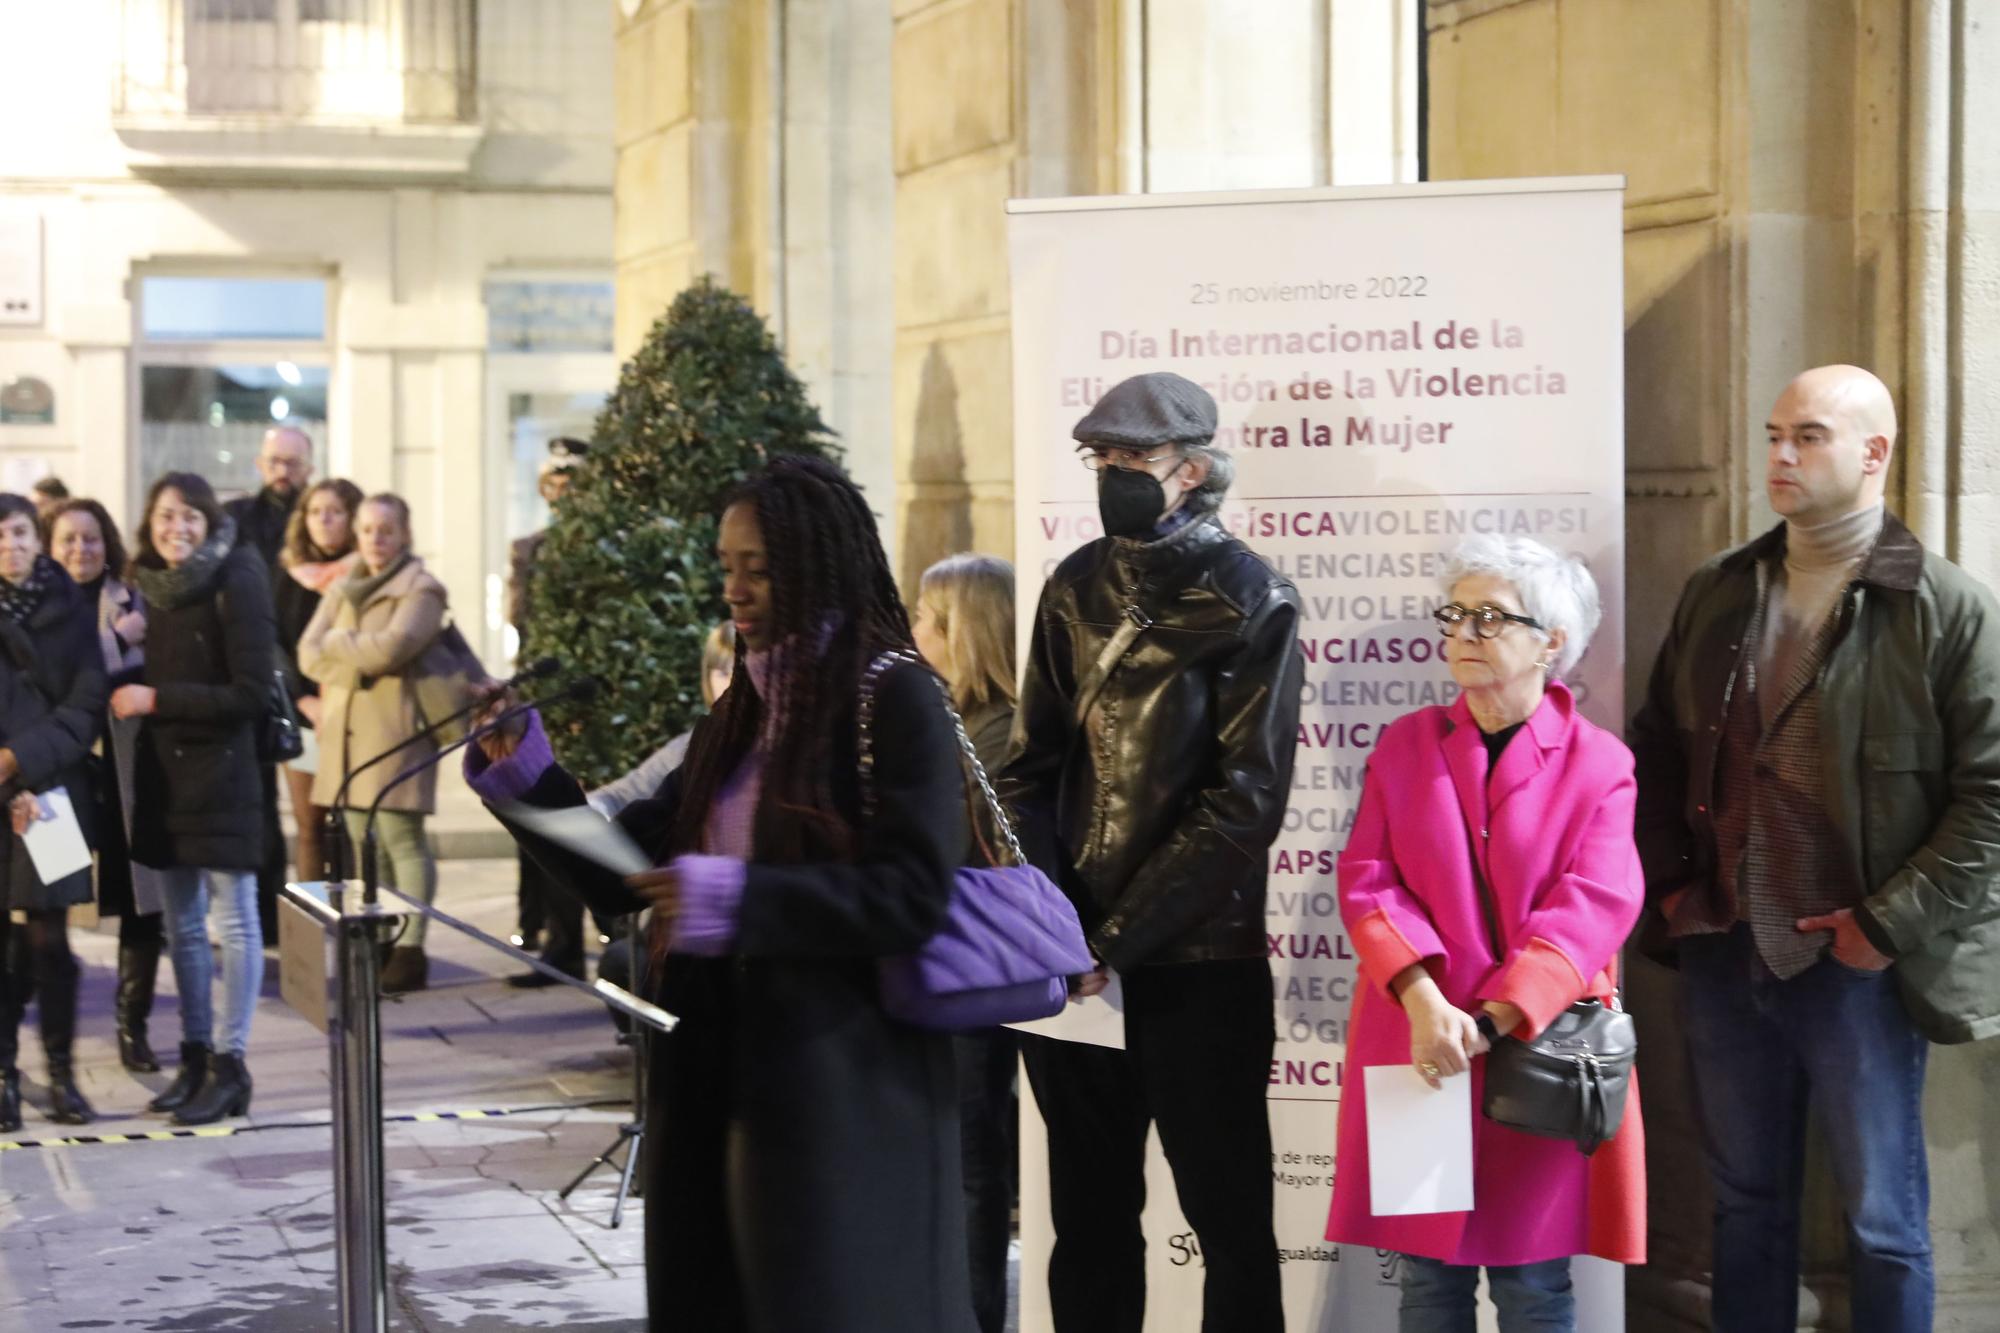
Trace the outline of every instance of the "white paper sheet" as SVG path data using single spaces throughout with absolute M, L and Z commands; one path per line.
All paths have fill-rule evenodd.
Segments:
M 1113 972 L 1106 989 L 1097 995 L 1068 1003 L 1061 1012 L 1049 1018 L 1007 1025 L 1020 1031 L 1056 1039 L 1121 1049 L 1125 1046 L 1123 1003 L 1120 978 Z
M 1463 1211 L 1473 1208 L 1471 1079 L 1469 1073 L 1443 1078 L 1441 1089 L 1433 1090 L 1409 1064 L 1367 1067 L 1364 1071 L 1372 1214 L 1385 1216 Z
M 620 876 L 637 874 L 653 868 L 652 862 L 621 826 L 609 821 L 587 805 L 552 810 L 515 803 L 503 807 L 502 813 L 509 820 Z
M 91 867 L 91 855 L 66 788 L 59 787 L 39 795 L 39 815 L 22 838 L 37 873 L 46 885 Z

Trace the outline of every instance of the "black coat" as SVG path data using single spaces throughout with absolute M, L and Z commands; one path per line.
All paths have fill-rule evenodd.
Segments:
M 276 641 L 268 574 L 256 550 L 238 545 L 229 552 L 199 594 L 175 606 L 149 596 L 144 683 L 158 690 L 155 712 L 144 720 L 137 750 L 132 855 L 147 866 L 256 870 L 263 856 L 262 790 L 255 748 L 255 726 L 267 710 Z
M 63 571 L 51 563 L 45 567 L 51 586 L 40 604 L 23 625 L 0 616 L 0 742 L 13 752 L 20 771 L 15 780 L 0 788 L 0 799 L 10 799 L 22 789 L 39 793 L 65 787 L 88 840 L 96 834 L 91 750 L 103 717 L 108 688 L 96 631 L 96 609 Z M 44 886 L 21 843 L 7 823 L 0 826 L 10 852 L 0 863 L 0 907 L 12 910 L 44 910 L 77 905 L 91 898 L 91 875 L 87 869 Z
M 1072 896 L 1097 956 L 1119 972 L 1144 964 L 1266 957 L 1266 859 L 1289 800 L 1303 678 L 1299 593 L 1258 556 L 1208 516 L 1159 541 L 1101 538 L 1066 557 L 1042 589 L 1022 685 L 1013 754 L 1000 777 L 1000 794 L 1017 815 L 1024 849 Z M 1151 623 L 1123 654 L 1079 729 L 1074 709 L 1103 651 L 1136 604 Z
M 877 692 L 877 813 L 862 829 L 855 859 L 749 865 L 733 957 L 668 956 L 645 988 L 681 1025 L 649 1044 L 647 1263 L 651 1328 L 720 1333 L 972 1333 L 953 1059 L 949 1038 L 900 1025 L 879 1002 L 878 959 L 917 949 L 939 927 L 970 840 L 956 742 L 934 682 L 918 667 L 886 672 Z M 603 913 L 628 913 L 643 906 L 616 877 L 510 824 L 528 852 Z M 679 801 L 678 772 L 652 798 L 626 807 L 618 820 L 656 860 L 664 860 Z M 526 798 L 549 808 L 583 803 L 576 780 L 555 766 Z M 852 709 L 835 748 L 836 789 L 858 800 Z
M 281 568 L 276 572 L 273 597 L 280 668 L 285 672 L 288 689 L 294 701 L 321 693 L 319 684 L 304 674 L 299 665 L 298 644 L 322 599 L 322 594 L 305 586 Z M 310 726 L 301 716 L 301 725 Z
M 226 513 L 235 522 L 239 541 L 255 549 L 262 559 L 266 576 L 274 581 L 280 572 L 279 561 L 285 530 L 298 497 L 284 498 L 266 487 L 253 494 L 230 501 L 224 507 Z

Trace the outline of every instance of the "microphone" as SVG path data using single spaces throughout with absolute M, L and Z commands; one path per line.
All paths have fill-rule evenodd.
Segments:
M 594 699 L 603 688 L 603 682 L 597 676 L 584 676 L 560 690 L 510 707 L 487 723 L 469 729 L 466 735 L 400 772 L 383 787 L 369 807 L 364 828 L 362 856 L 364 904 L 373 905 L 377 899 L 377 853 L 376 820 L 383 801 L 392 790 L 406 781 L 439 764 L 448 756 L 493 733 L 510 721 L 531 711 L 570 702 L 584 703 Z
M 351 846 L 341 816 L 347 809 L 346 796 L 353 781 L 362 773 L 419 741 L 429 738 L 478 711 L 488 701 L 482 698 L 430 724 L 347 771 L 332 803 L 325 808 L 323 843 L 325 864 L 321 867 L 324 878 L 335 881 L 346 878 L 351 866 Z M 498 685 L 508 688 L 553 675 L 561 669 L 560 661 L 552 656 L 544 656 L 527 665 Z

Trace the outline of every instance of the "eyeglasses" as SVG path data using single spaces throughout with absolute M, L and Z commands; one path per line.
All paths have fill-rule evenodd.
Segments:
M 1460 625 L 1470 617 L 1477 636 L 1482 639 L 1492 639 L 1498 636 L 1510 622 L 1522 625 L 1540 632 L 1546 632 L 1545 627 L 1532 618 L 1507 612 L 1490 604 L 1469 608 L 1456 603 L 1449 603 L 1438 608 L 1433 614 L 1442 635 L 1449 638 L 1457 635 Z
M 1101 471 L 1108 466 L 1128 470 L 1143 470 L 1158 461 L 1175 456 L 1177 451 L 1170 449 L 1154 452 L 1114 446 L 1099 446 L 1078 450 L 1078 457 L 1083 466 L 1093 472 Z

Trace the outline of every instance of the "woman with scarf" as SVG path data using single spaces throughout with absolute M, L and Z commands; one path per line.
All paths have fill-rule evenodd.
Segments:
M 175 1124 L 200 1124 L 248 1112 L 253 1086 L 244 1058 L 264 966 L 255 874 L 263 853 L 262 787 L 256 750 L 256 729 L 267 711 L 276 637 L 268 576 L 258 552 L 241 543 L 206 479 L 176 471 L 159 478 L 148 491 L 129 579 L 147 605 L 146 651 L 140 682 L 118 686 L 111 696 L 114 719 L 141 718 L 135 761 L 132 854 L 135 861 L 162 872 L 167 943 L 178 990 L 182 1026 L 181 1065 L 175 1079 L 149 1109 L 172 1112 Z M 212 995 L 214 966 L 206 927 L 212 901 L 221 938 L 224 1001 L 218 1025 Z
M 45 883 L 20 836 L 43 811 L 37 798 L 62 788 L 88 836 L 93 829 L 89 752 L 101 723 L 107 684 L 94 639 L 95 612 L 66 573 L 42 552 L 37 511 L 30 499 L 0 493 L 0 795 L 9 808 L 8 853 L 0 865 L 0 1133 L 20 1129 L 22 1121 L 17 1053 L 20 1021 L 31 988 L 37 996 L 48 1075 L 50 1121 L 74 1125 L 90 1123 L 96 1113 L 75 1085 L 72 1057 L 77 1011 L 78 967 L 67 940 L 66 909 L 91 899 L 91 876 L 87 867 Z
M 650 1043 L 646 1243 L 651 1328 L 734 1333 L 972 1333 L 951 1039 L 893 1021 L 879 999 L 879 961 L 918 949 L 940 926 L 969 846 L 966 788 L 950 714 L 930 671 L 908 664 L 884 671 L 875 688 L 873 814 L 863 813 L 856 708 L 864 673 L 883 652 L 912 648 L 909 624 L 864 497 L 832 463 L 782 455 L 745 483 L 725 507 L 716 544 L 739 650 L 733 682 L 695 729 L 683 764 L 652 797 L 625 807 L 617 820 L 659 867 L 626 881 L 511 823 L 515 837 L 553 876 L 611 915 L 654 907 L 650 996 L 681 1022 Z M 552 808 L 583 805 L 585 792 L 554 760 L 545 728 L 534 714 L 467 750 L 467 779 L 502 819 L 515 802 Z
M 274 591 L 280 658 L 290 693 L 304 728 L 316 728 L 322 715 L 319 684 L 304 673 L 298 661 L 298 645 L 327 592 L 350 574 L 356 547 L 354 526 L 364 495 L 351 481 L 331 477 L 312 485 L 294 508 L 286 526 Z M 295 869 L 301 879 L 318 879 L 325 871 L 321 834 L 325 810 L 312 799 L 317 769 L 286 765 L 283 770 L 296 825 Z
M 161 910 L 165 900 L 156 870 L 135 864 L 130 855 L 130 822 L 139 719 L 112 719 L 108 712 L 100 750 L 106 762 L 97 767 L 96 889 L 99 915 L 119 917 L 118 980 L 114 1007 L 121 1064 L 132 1072 L 157 1072 L 161 1066 L 149 1043 L 148 1027 L 163 939 Z M 126 569 L 127 555 L 119 529 L 103 506 L 94 499 L 65 499 L 49 517 L 51 554 L 78 586 L 88 604 L 95 608 L 97 637 L 110 689 L 139 679 L 144 660 L 145 610 L 143 600 L 116 572 Z
M 297 644 L 301 671 L 320 685 L 319 716 L 320 760 L 311 797 L 322 806 L 330 805 L 346 783 L 346 824 L 354 848 L 362 848 L 369 807 L 389 788 L 376 819 L 384 883 L 425 904 L 435 899 L 437 880 L 424 829 L 425 816 L 435 810 L 437 777 L 435 766 L 389 789 L 399 774 L 434 757 L 438 743 L 431 737 L 408 745 L 395 758 L 365 769 L 348 782 L 349 773 L 422 732 L 426 724 L 417 694 L 417 680 L 428 671 L 445 669 L 429 652 L 440 641 L 447 609 L 446 589 L 413 553 L 408 505 L 394 494 L 377 494 L 361 503 L 356 522 L 358 557 L 346 579 L 330 587 Z M 427 985 L 426 917 L 410 919 L 381 973 L 380 986 L 385 995 L 422 989 Z

